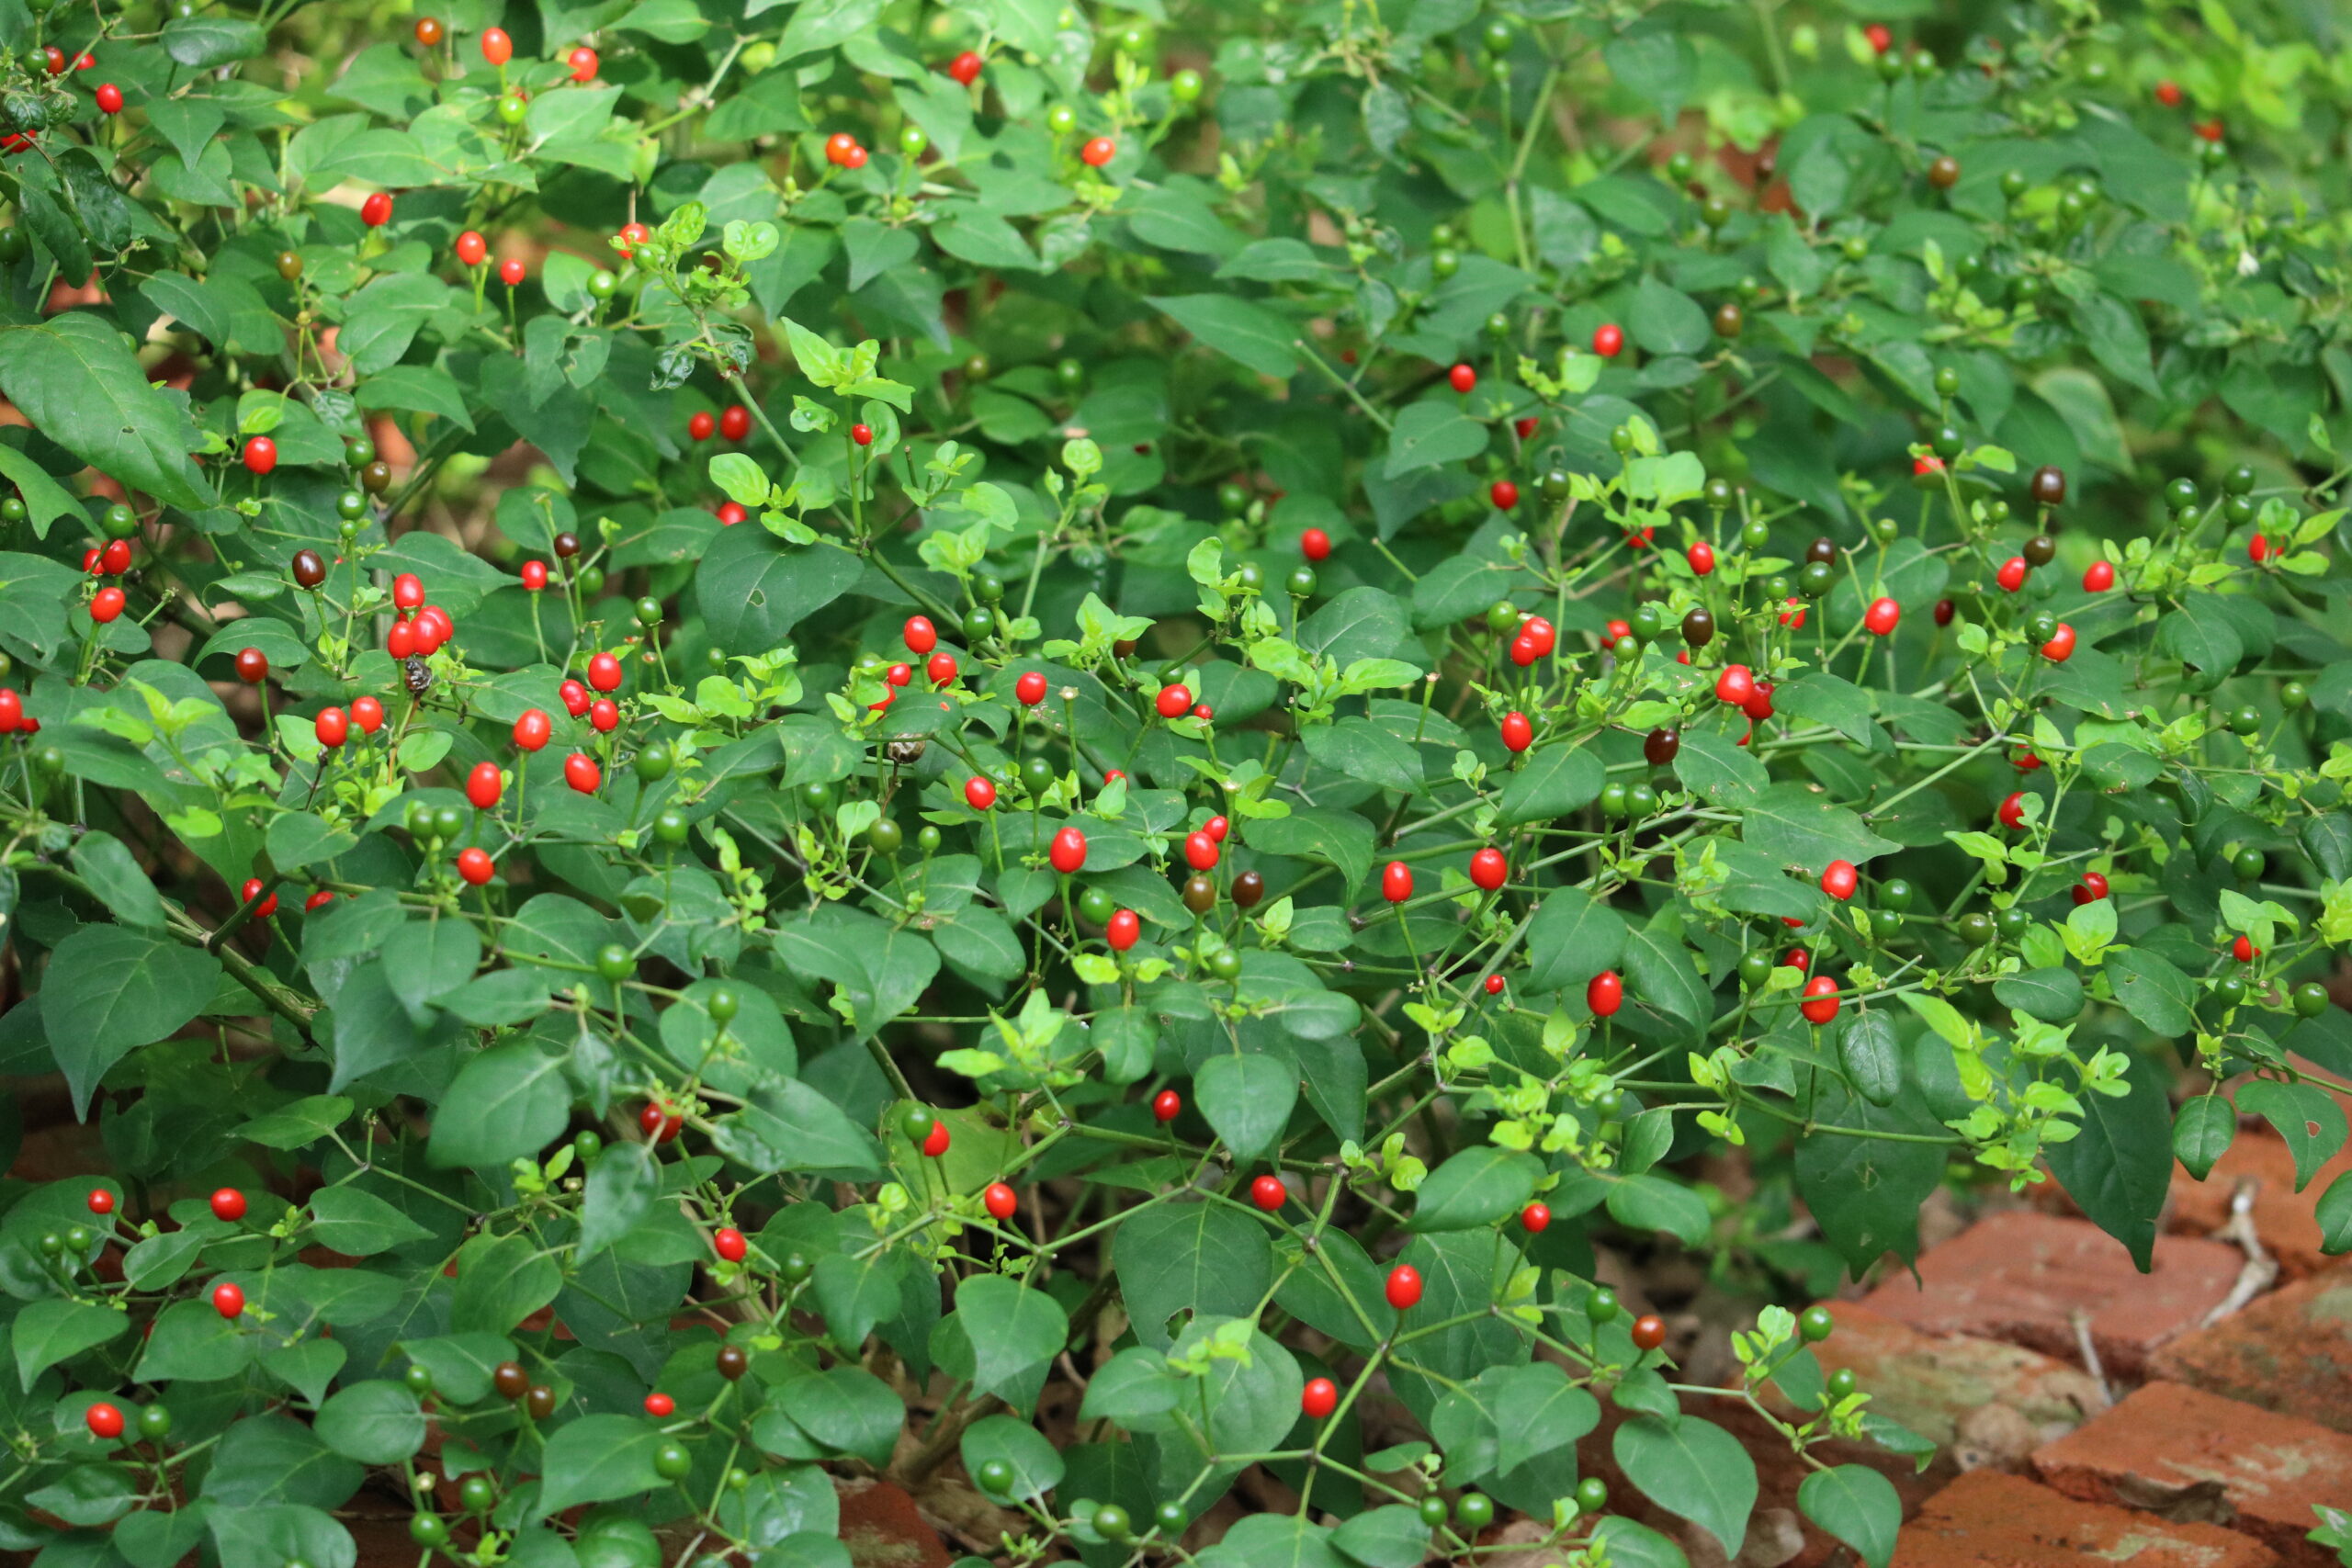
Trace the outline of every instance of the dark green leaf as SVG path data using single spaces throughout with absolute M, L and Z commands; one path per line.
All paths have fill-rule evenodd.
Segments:
M 1695 1521 L 1719 1542 L 1727 1557 L 1736 1557 L 1741 1550 L 1758 1492 L 1755 1465 L 1738 1441 L 1724 1429 L 1700 1418 L 1638 1416 L 1620 1426 L 1612 1441 L 1612 1454 L 1628 1479 L 1645 1496 L 1667 1511 Z

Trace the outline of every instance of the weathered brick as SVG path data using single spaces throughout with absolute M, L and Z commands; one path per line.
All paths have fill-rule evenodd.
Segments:
M 2158 1353 L 2151 1363 L 2154 1374 L 2345 1432 L 2352 1432 L 2352 1271 L 2339 1268 L 2277 1291 L 2211 1327 L 2179 1338 Z
M 2103 1370 L 2113 1378 L 2138 1380 L 2154 1349 L 2192 1328 L 2225 1297 L 2245 1262 L 2238 1248 L 2198 1238 L 2159 1236 L 2151 1274 L 2139 1273 L 2122 1245 L 2087 1222 L 2018 1209 L 1992 1216 L 1919 1259 L 1920 1283 L 1898 1275 L 1863 1299 L 1865 1307 L 1928 1333 L 1970 1334 L 2011 1341 L 2073 1363 L 2080 1357 L 2072 1314 L 2084 1312 Z
M 1871 1409 L 1929 1438 L 1962 1470 L 1987 1464 L 2021 1466 L 2034 1450 L 2067 1433 L 2109 1405 L 2104 1390 L 2082 1370 L 2010 1343 L 1970 1336 L 1925 1333 L 1855 1303 L 1826 1303 L 1838 1325 L 1835 1333 L 1813 1350 L 1826 1374 L 1849 1369 L 1872 1399 Z
M 2208 1234 L 2228 1222 L 2233 1197 L 2242 1186 L 2251 1186 L 2251 1216 L 2258 1237 L 2278 1260 L 2283 1279 L 2305 1278 L 2335 1261 L 2320 1251 L 2322 1234 L 2315 1213 L 2316 1203 L 2335 1177 L 2352 1169 L 2352 1143 L 2338 1152 L 2299 1193 L 2295 1189 L 2295 1164 L 2285 1142 L 2267 1127 L 2241 1127 L 2231 1147 L 2200 1183 L 2177 1166 L 2171 1188 L 2169 1223 L 2175 1230 L 2196 1235 Z
M 2313 1524 L 2312 1505 L 2352 1500 L 2352 1436 L 2176 1383 L 2161 1382 L 2145 1385 L 2117 1407 L 2035 1453 L 2033 1466 L 2045 1482 L 2073 1496 L 2157 1510 L 2176 1518 L 2187 1512 L 2260 1539 L 2287 1563 L 2324 1568 L 2335 1556 L 2304 1540 Z
M 2041 1484 L 1996 1471 L 1982 1470 L 1967 1473 L 1932 1499 L 1901 1532 L 1891 1568 L 2269 1568 L 2278 1561 L 2267 1549 L 2247 1537 L 2210 1525 L 2167 1523 L 2149 1514 L 2071 1498 Z
M 951 1560 L 936 1530 L 923 1518 L 913 1498 L 903 1489 L 887 1481 L 835 1479 L 835 1488 L 840 1503 L 839 1536 L 848 1550 L 854 1568 L 946 1568 Z

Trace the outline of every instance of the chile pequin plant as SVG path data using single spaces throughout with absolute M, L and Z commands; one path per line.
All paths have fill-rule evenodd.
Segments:
M 836 1483 L 887 1477 L 995 1562 L 1390 1568 L 1532 1544 L 1577 1568 L 1738 1556 L 1760 1486 L 1736 1427 L 1796 1455 L 1809 1528 L 1886 1568 L 1902 1512 L 1888 1476 L 1930 1450 L 1815 1358 L 1840 1278 L 1912 1262 L 1935 1194 L 2058 1189 L 2145 1269 L 2175 1161 L 2201 1178 L 2249 1116 L 2281 1131 L 2306 1181 L 2345 1140 L 2352 1029 L 2323 984 L 2352 927 L 2346 182 L 2340 22 L 2309 7 L 1905 5 L 1883 20 L 1819 7 L 1582 0 L 784 0 L 0 3 L 0 931 L 7 939 L 0 1112 L 0 1547 L 52 1568 L 352 1568 L 360 1549 L 517 1568 L 844 1567 Z M 1743 1307 L 1713 1371 L 1614 1270 L 1681 1256 Z M 2330 1247 L 2352 1247 L 2352 1177 L 2316 1201 Z

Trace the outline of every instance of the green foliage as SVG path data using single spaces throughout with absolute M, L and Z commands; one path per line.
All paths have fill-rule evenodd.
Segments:
M 1667 1568 L 1747 1540 L 1758 1476 L 1713 1401 L 1737 1401 L 1804 1460 L 1804 1517 L 1875 1568 L 1894 1551 L 1895 1491 L 1825 1442 L 1927 1450 L 1815 1362 L 1793 1305 L 1919 1247 L 1917 1210 L 1939 1186 L 2060 1184 L 2145 1268 L 2176 1160 L 2200 1179 L 2258 1116 L 2312 1180 L 2344 1145 L 2352 1027 L 2315 981 L 2352 933 L 2352 730 L 2342 76 L 2310 10 L 1919 7 L 1887 37 L 1812 6 L 865 0 L 449 6 L 385 25 L 375 10 L 105 3 L 0 6 L 0 919 L 22 998 L 0 1021 L 0 1072 L 61 1078 L 112 1162 L 106 1180 L 0 1186 L 0 1325 L 13 1359 L 0 1549 L 153 1567 L 349 1568 L 361 1488 L 413 1500 L 419 1552 L 526 1568 L 644 1568 L 686 1553 L 843 1568 L 831 1473 L 968 1474 L 1006 1563 L 1157 1556 L 1257 1465 L 1303 1501 L 1238 1523 L 1201 1561 L 1409 1568 L 1520 1509 L 1565 1568 Z M 1724 1389 L 1679 1393 L 1665 1325 L 1592 1284 L 1598 1248 L 1689 1250 L 1758 1310 Z M 1685 1526 L 1682 1544 L 1619 1516 L 1578 1461 L 1602 1429 L 1627 1483 Z M 2312 1193 L 2326 1246 L 2352 1248 L 2349 1176 Z M 1366 1454 L 1364 1399 L 1419 1435 Z

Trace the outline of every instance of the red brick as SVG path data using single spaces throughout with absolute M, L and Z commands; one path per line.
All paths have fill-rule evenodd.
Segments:
M 2320 1251 L 2322 1233 L 2314 1213 L 2317 1201 L 2335 1177 L 2352 1169 L 2352 1142 L 2327 1162 L 2300 1193 L 2295 1190 L 2295 1163 L 2284 1141 L 2267 1127 L 2241 1127 L 2231 1147 L 2200 1183 L 2177 1166 L 2171 1188 L 2169 1224 L 2176 1230 L 2197 1235 L 2210 1234 L 2229 1221 L 2232 1199 L 2242 1185 L 2252 1185 L 2251 1214 L 2257 1236 L 2279 1261 L 2282 1278 L 2292 1280 L 2317 1272 L 2335 1261 Z
M 2169 1524 L 2149 1514 L 2077 1500 L 2034 1483 L 1996 1471 L 1982 1470 L 1967 1473 L 1932 1499 L 1900 1533 L 1891 1568 L 2271 1568 L 2278 1560 L 2250 1538 L 2207 1524 Z
M 840 1507 L 839 1536 L 847 1548 L 854 1568 L 946 1568 L 951 1560 L 936 1530 L 922 1517 L 913 1498 L 903 1489 L 887 1481 L 835 1479 Z
M 2210 1519 L 2261 1540 L 2287 1563 L 2323 1568 L 2335 1558 L 2304 1539 L 2313 1525 L 2312 1505 L 2352 1499 L 2352 1437 L 2177 1383 L 2160 1382 L 2145 1385 L 2114 1409 L 2033 1455 L 2034 1467 L 2046 1483 L 2077 1498 L 2158 1508 L 2192 1488 L 2219 1486 L 2221 1507 Z
M 2221 1243 L 2187 1237 L 2158 1236 L 2151 1274 L 2139 1273 L 2122 1245 L 2087 1222 L 2018 1209 L 1992 1216 L 1919 1259 L 1920 1284 L 1899 1275 L 1864 1298 L 1866 1307 L 1927 1332 L 1969 1334 L 2011 1341 L 2069 1362 L 2080 1362 L 2072 1313 L 2085 1312 L 2102 1369 L 2111 1377 L 2136 1381 L 2157 1348 L 2190 1329 L 2223 1300 L 2245 1263 L 2240 1250 Z
M 2078 1368 L 2009 1343 L 1969 1336 L 1927 1334 L 1853 1302 L 1826 1303 L 1838 1324 L 1834 1334 L 1813 1349 L 1826 1374 L 1849 1369 L 1871 1399 L 1871 1409 L 1928 1438 L 1965 1470 L 1986 1464 L 2019 1467 L 2034 1450 L 2071 1431 L 2109 1405 L 2101 1386 Z M 1788 1416 L 1792 1411 L 1776 1404 L 1776 1413 Z
M 2158 1353 L 2151 1364 L 2154 1375 L 2345 1432 L 2352 1432 L 2352 1271 L 2339 1268 L 2279 1290 L 2211 1327 L 2178 1339 Z

